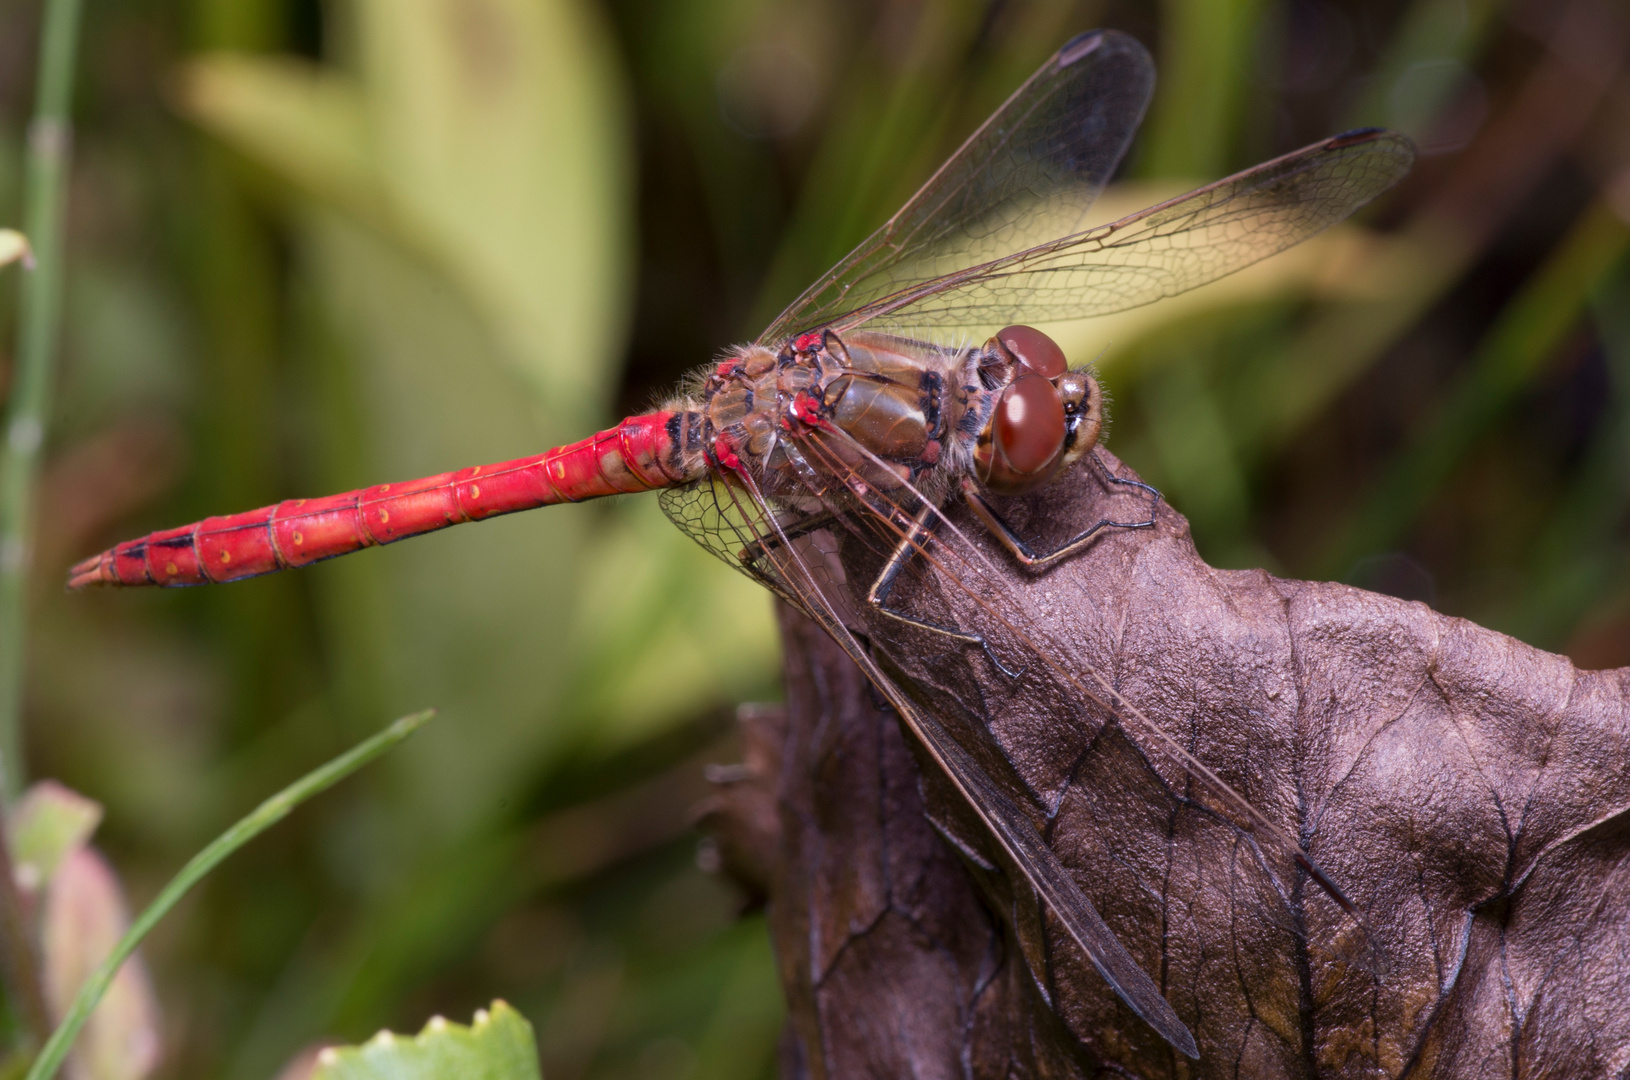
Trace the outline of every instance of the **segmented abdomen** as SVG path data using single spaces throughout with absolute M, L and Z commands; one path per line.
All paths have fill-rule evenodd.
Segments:
M 469 468 L 403 483 L 383 484 L 325 498 L 292 500 L 244 513 L 208 519 L 122 543 L 72 568 L 69 588 L 93 586 L 175 586 L 225 582 L 297 566 L 463 523 L 541 506 L 680 485 L 700 476 L 703 466 L 701 455 L 684 451 L 685 435 L 698 424 L 695 413 L 664 411 L 632 417 L 585 440 L 515 461 Z

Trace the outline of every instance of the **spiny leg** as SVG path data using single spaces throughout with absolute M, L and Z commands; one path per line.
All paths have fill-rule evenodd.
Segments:
M 1017 679 L 1023 672 L 1016 672 L 1003 665 L 984 638 L 980 635 L 945 626 L 888 607 L 888 598 L 901 572 L 914 556 L 926 550 L 939 517 L 938 508 L 926 502 L 910 520 L 905 532 L 867 593 L 867 602 L 881 614 L 909 625 L 979 647 L 994 667 L 1010 678 Z
M 1142 529 L 1154 526 L 1161 494 L 1158 490 L 1139 480 L 1117 477 L 1105 467 L 1094 452 L 1090 459 L 1096 461 L 1110 483 L 1138 489 L 1151 495 L 1149 515 L 1146 520 L 1127 522 L 1104 518 L 1053 550 L 1037 554 L 1014 532 L 977 490 L 971 480 L 964 480 L 963 490 L 970 507 L 989 532 L 1026 568 L 1039 568 L 1069 556 L 1082 549 L 1104 528 Z

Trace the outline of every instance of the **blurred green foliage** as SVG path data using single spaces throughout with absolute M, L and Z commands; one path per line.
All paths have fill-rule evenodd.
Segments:
M 1351 581 L 1424 600 L 1601 667 L 1630 661 L 1630 268 L 1630 143 L 1623 12 L 1608 0 L 1240 0 L 1149 4 L 991 0 L 115 0 L 89 4 L 79 105 L 66 348 L 42 514 L 28 704 L 30 770 L 97 798 L 108 811 L 100 836 L 137 904 L 252 801 L 398 714 L 433 704 L 444 718 L 398 754 L 289 822 L 209 880 L 146 946 L 165 1013 L 166 1075 L 269 1078 L 305 1044 L 465 1014 L 501 994 L 533 1022 L 548 1078 L 770 1076 L 781 1014 L 767 939 L 726 886 L 696 869 L 688 809 L 704 794 L 699 763 L 728 759 L 731 705 L 776 693 L 768 598 L 700 553 L 641 498 L 522 515 L 223 589 L 65 597 L 58 586 L 67 563 L 122 537 L 215 513 L 537 452 L 643 406 L 723 345 L 747 336 L 884 217 L 1063 39 L 1095 24 L 1128 29 L 1153 49 L 1163 81 L 1123 183 L 1106 195 L 1098 221 L 1350 126 L 1379 123 L 1406 129 L 1426 151 L 1415 175 L 1357 223 L 1208 289 L 1117 318 L 1057 329 L 1073 357 L 1098 359 L 1116 408 L 1109 444 L 1186 513 L 1212 562 Z M 0 225 L 15 221 L 37 2 L 0 10 Z M 0 343 L 13 341 L 14 292 L 2 289 Z
M 437 1080 L 444 1077 L 458 1077 L 467 1080 L 539 1080 L 537 1047 L 529 1023 L 500 999 L 488 1010 L 478 1010 L 471 1025 L 452 1023 L 441 1017 L 432 1018 L 418 1035 L 403 1037 L 384 1030 L 360 1047 L 326 1048 L 321 1052 L 311 1080 Z

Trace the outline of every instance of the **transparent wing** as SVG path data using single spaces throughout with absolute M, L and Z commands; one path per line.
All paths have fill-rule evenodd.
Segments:
M 1111 223 L 917 281 L 898 281 L 894 291 L 836 314 L 823 310 L 824 321 L 840 331 L 857 327 L 921 334 L 924 328 L 951 327 L 993 330 L 1014 322 L 1047 322 L 1108 314 L 1133 308 L 1209 283 L 1296 244 L 1342 220 L 1397 182 L 1415 161 L 1414 145 L 1404 136 L 1377 129 L 1365 129 L 1330 138 Z
M 935 511 L 933 536 L 912 541 L 912 559 L 889 603 L 899 613 L 978 637 L 994 671 L 969 668 L 980 651 L 894 619 L 882 619 L 877 608 L 858 601 L 873 648 L 890 656 L 890 667 L 935 690 L 937 699 L 965 710 L 979 728 L 994 733 L 1040 722 L 1048 731 L 1044 761 L 1083 763 L 1066 748 L 1093 743 L 1111 719 L 1152 766 L 1138 795 L 1134 770 L 1109 770 L 1099 785 L 1028 778 L 1026 783 L 1046 801 L 1063 798 L 1065 788 L 1106 808 L 1093 827 L 1124 836 L 1105 845 L 1124 861 L 1128 806 L 1141 806 L 1152 819 L 1167 819 L 1185 806 L 1219 831 L 1211 839 L 1214 865 L 1227 865 L 1243 885 L 1229 885 L 1255 920 L 1265 920 L 1296 937 L 1317 959 L 1352 964 L 1384 979 L 1388 958 L 1358 907 L 1304 849 L 1294 834 L 1266 814 L 1118 689 L 1115 681 L 1088 659 L 1092 647 L 1067 635 L 1081 632 L 1091 608 L 1047 615 L 1052 589 L 1066 587 L 1059 573 L 1035 580 L 1033 594 L 1002 568 L 1009 558 L 974 521 L 963 527 L 942 511 Z M 910 515 L 924 504 L 921 494 L 890 480 L 883 464 L 838 431 L 799 439 L 818 474 L 842 477 L 844 486 L 865 492 L 865 506 L 843 516 L 850 533 L 868 540 L 847 550 L 842 563 L 862 594 L 877 570 L 878 552 L 901 544 Z M 1076 530 L 1057 520 L 1057 485 L 1103 477 L 1104 521 L 1151 520 L 1151 489 L 1115 480 L 1096 452 L 1082 466 L 1021 501 L 1042 530 Z M 1315 934 L 1295 898 L 1306 880 L 1332 901 Z M 1105 651 L 1112 657 L 1124 628 L 1105 626 Z M 1138 886 L 1155 896 L 1161 871 L 1150 871 Z M 1226 857 L 1216 857 L 1219 844 L 1232 850 Z
M 1060 49 L 983 124 L 900 211 L 789 306 L 760 336 L 760 343 L 777 343 L 793 332 L 830 324 L 840 315 L 976 264 L 983 264 L 1079 230 L 1086 213 L 1114 171 L 1140 123 L 1152 92 L 1154 73 L 1148 54 L 1136 40 L 1112 31 L 1093 31 L 1075 38 Z
M 1058 915 L 1072 939 L 1124 1002 L 1180 1050 L 1190 1045 L 1157 991 L 1117 941 L 1084 889 L 1095 892 L 1120 927 L 1164 927 L 1161 947 L 1204 951 L 1217 942 L 1233 942 L 1238 964 L 1258 970 L 1261 986 L 1294 984 L 1298 956 L 1386 975 L 1387 958 L 1359 908 L 1285 828 L 1198 757 L 1197 743 L 1240 730 L 1223 717 L 1202 716 L 1192 732 L 1169 731 L 1116 688 L 1129 672 L 1094 666 L 1093 632 L 1112 664 L 1124 628 L 1109 618 L 1094 632 L 1091 602 L 1052 612 L 1054 589 L 1071 589 L 1065 565 L 1031 584 L 1016 583 L 1001 550 L 971 522 L 932 510 L 920 494 L 840 432 L 822 432 L 789 439 L 781 463 L 750 478 L 723 477 L 664 496 L 664 507 L 680 526 L 722 557 L 791 601 L 841 642 L 898 710 L 1000 846 L 1006 870 Z M 903 543 L 912 556 L 887 603 L 917 624 L 885 616 L 866 596 L 882 567 Z M 1151 505 L 1141 487 L 1114 496 L 1144 501 L 1140 508 L 1112 504 L 1109 520 L 1134 520 Z M 1056 516 L 1050 500 L 1038 493 L 1033 512 L 1042 523 Z M 1275 790 L 1254 764 L 1240 776 Z M 936 523 L 931 537 L 912 531 L 925 515 Z M 961 639 L 923 628 L 931 624 L 959 631 Z M 1047 822 L 1046 841 L 1033 818 Z
M 875 554 L 893 527 L 847 496 L 844 485 L 813 471 L 803 473 L 804 488 L 769 500 L 747 476 L 719 476 L 662 494 L 663 509 L 680 528 L 732 565 L 772 588 L 826 630 L 862 669 L 876 688 L 887 698 L 1001 850 L 1003 870 L 1022 879 L 1055 916 L 1117 996 L 1174 1048 L 1192 1058 L 1199 1057 L 1196 1042 L 1154 983 L 1116 937 L 1025 812 L 933 714 L 900 688 L 856 637 L 854 626 L 863 620 L 851 589 L 844 547 L 857 545 Z

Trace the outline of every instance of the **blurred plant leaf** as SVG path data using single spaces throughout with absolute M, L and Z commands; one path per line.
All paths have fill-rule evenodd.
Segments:
M 541 1080 L 532 1026 L 517 1012 L 500 999 L 487 1010 L 478 1010 L 471 1026 L 451 1023 L 440 1017 L 433 1018 L 417 1036 L 401 1037 L 384 1030 L 360 1047 L 327 1048 L 318 1054 L 318 1065 L 310 1080 Z
M 188 111 L 211 130 L 335 210 L 313 220 L 307 248 L 353 371 L 353 411 L 336 422 L 363 435 L 363 457 L 317 470 L 344 485 L 517 455 L 577 435 L 603 406 L 621 326 L 630 185 L 621 91 L 600 28 L 577 4 L 489 0 L 454 6 L 424 2 L 381 4 L 358 0 L 355 75 L 297 73 L 287 61 L 211 58 L 189 70 Z M 518 778 L 539 759 L 507 742 L 506 730 L 540 750 L 572 726 L 536 725 L 537 699 L 559 700 L 550 687 L 570 649 L 563 635 L 578 604 L 580 513 L 500 525 L 446 545 L 432 543 L 328 579 L 352 595 L 371 577 L 370 603 L 337 602 L 338 640 L 367 642 L 379 668 L 364 682 L 393 699 L 432 699 L 488 728 L 491 737 L 445 736 L 468 764 L 432 787 L 488 808 L 505 784 L 475 765 L 480 758 Z M 312 126 L 341 132 L 368 152 L 339 156 L 290 129 L 288 100 L 258 102 L 301 79 L 305 104 L 328 114 Z M 468 815 L 431 807 L 441 828 L 455 833 Z M 466 658 L 454 671 L 440 661 L 451 654 Z
M 350 702 L 346 711 L 398 711 L 416 701 L 435 701 L 450 720 L 392 766 L 414 796 L 399 806 L 435 844 L 465 837 L 525 784 L 561 734 L 554 729 L 560 688 L 569 661 L 588 514 L 561 507 L 456 529 L 311 568 L 320 617 L 347 678 L 380 698 Z M 353 221 L 326 212 L 316 215 L 304 231 L 302 253 L 342 348 L 313 390 L 330 431 L 304 448 L 314 490 L 338 490 L 521 456 L 565 439 L 539 415 L 535 397 L 501 358 L 490 327 L 442 273 Z M 537 723 L 544 702 L 550 723 Z
M 1227 172 L 1250 79 L 1259 69 L 1259 40 L 1265 0 L 1164 0 L 1159 82 L 1144 136 L 1140 173 L 1149 177 L 1174 177 L 1199 180 L 1215 178 Z
M 181 102 L 199 124 L 306 192 L 439 259 L 498 332 L 501 359 L 521 375 L 534 396 L 560 417 L 581 417 L 584 405 L 601 406 L 611 383 L 609 361 L 620 341 L 629 249 L 630 168 L 622 94 L 602 30 L 577 3 L 484 0 L 448 5 L 422 0 L 359 0 L 361 76 L 339 75 L 291 58 L 209 57 L 184 69 Z
M 11 229 L 0 229 L 0 268 L 14 262 L 21 261 L 25 267 L 31 267 L 33 262 L 32 252 L 26 237 L 21 232 Z
M 1564 338 L 1585 311 L 1589 299 L 1630 249 L 1630 226 L 1600 200 L 1582 213 L 1570 232 L 1507 305 L 1475 353 L 1471 370 L 1449 393 L 1435 417 L 1420 430 L 1413 445 L 1401 452 L 1361 505 L 1352 528 L 1345 531 L 1323 565 L 1326 572 L 1337 577 L 1359 556 L 1392 547 L 1435 494 L 1443 488 L 1477 440 L 1514 405 L 1517 397 L 1556 352 Z
M 275 1080 L 312 1080 L 313 1075 L 318 1066 L 320 1055 L 332 1045 L 332 1043 L 319 1043 L 308 1047 L 291 1058 L 277 1074 Z
M 485 854 L 504 845 L 508 816 L 567 755 L 603 756 L 691 719 L 698 710 L 768 681 L 773 644 L 763 594 L 704 554 L 662 519 L 652 499 L 601 507 L 561 507 L 439 534 L 311 569 L 327 641 L 334 643 L 340 666 L 378 667 L 358 683 L 378 686 L 385 709 L 407 700 L 437 700 L 453 722 L 395 768 L 402 797 L 391 811 L 413 820 L 414 844 L 352 862 L 368 895 L 355 921 L 322 962 L 297 966 L 279 986 L 232 1074 L 262 1076 L 289 1051 L 290 1032 L 378 1025 L 407 976 L 419 979 L 501 912 L 507 879 Z M 331 443 L 361 445 L 316 467 L 323 487 L 336 488 L 534 451 L 551 428 L 537 418 L 531 394 L 497 361 L 486 325 L 441 275 L 352 221 L 321 213 L 308 226 L 305 252 L 351 369 L 355 407 L 334 412 Z M 726 644 L 697 655 L 695 627 L 717 625 Z M 441 878 L 449 887 L 402 893 L 401 882 Z M 652 584 L 643 596 L 622 587 L 635 576 Z M 325 380 L 343 369 L 325 364 Z M 463 866 L 460 849 L 479 867 Z
M 580 419 L 584 405 L 602 406 L 613 375 L 609 362 L 622 340 L 630 243 L 631 162 L 622 85 L 614 68 L 610 43 L 587 6 L 570 0 L 469 0 L 451 5 L 430 0 L 358 0 L 364 75 L 381 164 L 398 204 L 425 227 L 455 273 L 498 327 L 510 361 L 556 415 Z
M 55 947 L 50 915 L 44 932 L 47 998 L 60 1003 L 61 1020 L 29 1068 L 27 1080 L 50 1080 L 70 1056 L 80 1036 L 98 1023 L 99 1007 L 121 983 L 141 941 L 192 887 L 236 850 L 289 815 L 295 807 L 328 788 L 402 742 L 432 718 L 433 709 L 402 718 L 268 798 L 192 857 L 126 930 L 122 899 L 111 870 L 94 862 L 81 871 L 87 884 L 65 885 L 70 879 L 60 869 L 52 891 L 64 890 L 64 913 L 57 922 L 64 944 Z M 110 1045 L 113 1052 L 135 1055 L 143 1049 L 134 1025 L 140 1018 L 139 1007 L 126 1003 L 109 1022 L 102 1041 L 92 1045 L 87 1057 L 92 1062 L 100 1061 L 100 1047 Z M 140 1064 L 139 1056 L 128 1064 Z
M 577 626 L 583 646 L 575 682 L 579 695 L 576 711 L 586 725 L 585 742 L 597 755 L 612 753 L 651 736 L 717 702 L 765 692 L 778 657 L 778 640 L 771 609 L 760 586 L 726 568 L 672 526 L 653 499 L 622 500 L 602 522 L 583 569 L 586 592 L 595 602 L 585 606 Z
M 1575 475 L 1557 501 L 1533 547 L 1529 564 L 1530 586 L 1505 602 L 1490 622 L 1497 628 L 1543 647 L 1567 644 L 1569 654 L 1581 668 L 1604 667 L 1619 660 L 1617 649 L 1603 650 L 1592 643 L 1603 617 L 1622 613 L 1628 572 L 1621 526 L 1630 498 L 1630 261 L 1621 261 L 1617 271 L 1606 280 L 1591 301 L 1592 322 L 1600 336 L 1609 380 L 1602 421 Z
M 1630 25 L 1612 17 L 1607 8 L 1583 0 L 1562 10 L 1538 62 L 1512 90 L 1512 99 L 1481 131 L 1397 236 L 1410 243 L 1389 246 L 1383 277 L 1399 282 L 1392 299 L 1367 299 L 1325 305 L 1314 313 L 1291 340 L 1276 344 L 1265 362 L 1237 386 L 1238 428 L 1258 455 L 1280 447 L 1347 389 L 1443 298 L 1575 141 L 1581 138 L 1617 71 L 1616 58 Z
M 68 851 L 46 889 L 41 929 L 45 989 L 53 1017 L 62 1018 L 68 1011 L 81 987 L 111 953 L 127 930 L 131 919 L 115 871 L 96 850 L 81 846 Z M 138 956 L 124 963 L 83 1028 L 67 1063 L 67 1075 L 74 1080 L 140 1080 L 156 1067 L 160 1054 L 158 1008 L 149 977 Z
M 291 57 L 220 53 L 196 58 L 180 70 L 176 85 L 176 101 L 185 113 L 207 131 L 310 196 L 364 214 L 379 214 L 386 210 L 362 93 L 354 80 L 317 64 Z
M 908 33 L 882 35 L 841 55 L 842 72 L 832 77 L 837 99 L 819 145 L 803 178 L 799 196 L 750 318 L 749 334 L 761 330 L 783 306 L 896 210 L 945 155 L 944 138 L 965 90 L 958 64 L 981 30 L 982 20 L 972 4 L 937 4 L 914 9 Z M 976 117 L 953 134 L 963 138 L 982 117 Z
M 1162 486 L 1169 498 L 1177 498 L 1193 520 L 1197 536 L 1236 536 L 1245 528 L 1249 513 L 1247 478 L 1235 451 L 1222 406 L 1208 381 L 1205 365 L 1198 363 L 1172 363 L 1144 383 L 1150 435 L 1162 467 Z
M 102 819 L 103 810 L 100 804 L 75 792 L 55 781 L 45 780 L 31 786 L 12 809 L 7 823 L 9 844 L 19 885 L 31 891 L 37 890 L 49 883 L 61 862 L 88 842 Z
M 777 1040 L 784 1025 L 786 1009 L 781 989 L 775 977 L 776 970 L 768 934 L 755 923 L 732 936 L 738 944 L 728 978 L 721 988 L 716 1006 L 697 1039 L 694 1075 L 712 1080 L 749 1080 L 766 1075 L 766 1063 L 774 1060 Z

